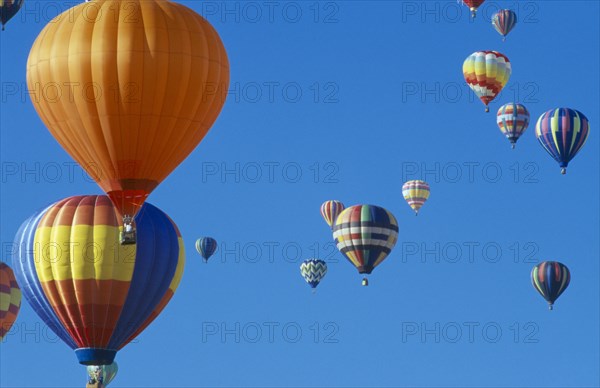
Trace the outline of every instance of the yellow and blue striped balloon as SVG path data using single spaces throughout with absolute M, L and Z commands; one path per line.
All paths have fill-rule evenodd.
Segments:
M 565 108 L 558 108 L 547 111 L 540 116 L 537 122 L 535 132 L 536 137 L 542 146 L 560 165 L 562 174 L 566 174 L 566 169 L 570 161 L 574 158 L 584 145 L 589 135 L 589 122 L 585 115 L 576 110 Z
M 107 365 L 112 363 L 117 352 L 134 338 L 157 317 L 172 297 L 181 280 L 185 258 L 183 241 L 176 225 L 164 212 L 149 204 L 144 205 L 135 218 L 137 229 L 137 245 L 121 245 L 119 238 L 121 217 L 107 196 L 90 195 L 70 197 L 57 202 L 30 217 L 19 229 L 15 241 L 17 252 L 13 259 L 15 273 L 26 299 L 43 321 L 69 346 L 74 349 L 80 363 L 86 365 Z

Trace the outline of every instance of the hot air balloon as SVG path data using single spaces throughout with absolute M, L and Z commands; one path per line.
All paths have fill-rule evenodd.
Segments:
M 530 116 L 528 111 L 524 105 L 512 102 L 504 105 L 498 110 L 497 117 L 497 123 L 501 131 L 511 143 L 511 147 L 514 149 L 517 141 L 527 128 L 529 124 Z
M 430 194 L 430 187 L 425 181 L 421 180 L 412 180 L 405 183 L 402 188 L 403 195 L 410 207 L 414 210 L 417 216 L 419 210 L 427 200 Z
M 566 169 L 570 161 L 576 156 L 587 140 L 589 133 L 589 126 L 588 119 L 579 111 L 567 108 L 558 108 L 547 111 L 540 116 L 537 122 L 535 131 L 536 137 L 542 146 L 560 165 L 562 174 L 566 174 Z
M 203 258 L 206 263 L 210 257 L 214 254 L 217 248 L 217 242 L 214 238 L 208 237 L 204 237 L 197 240 L 195 246 L 197 251 Z
M 507 34 L 513 29 L 517 22 L 517 17 L 515 12 L 511 10 L 507 9 L 502 9 L 495 13 L 492 18 L 492 24 L 495 29 L 499 33 L 503 36 L 503 41 L 505 41 Z
M 327 265 L 325 261 L 318 259 L 313 258 L 304 261 L 301 265 L 300 270 L 302 276 L 305 280 L 313 289 L 313 291 L 324 277 L 327 272 Z
M 511 73 L 511 65 L 509 59 L 504 55 L 495 51 L 479 51 L 470 55 L 463 63 L 463 74 L 466 81 L 469 86 L 486 106 L 485 112 L 489 112 L 488 104 L 496 97 L 507 83 Z
M 4 337 L 10 330 L 17 318 L 20 309 L 21 301 L 21 291 L 11 268 L 3 262 L 0 262 L 0 343 Z
M 565 290 L 568 286 L 570 282 L 570 271 L 565 265 L 559 262 L 550 261 L 546 261 L 537 265 L 532 269 L 531 276 L 532 283 L 535 288 L 549 304 L 549 309 L 552 310 L 554 303 Z
M 5 31 L 5 25 L 20 9 L 24 1 L 25 0 L 0 0 L 0 19 L 2 26 L 2 30 Z
M 137 215 L 138 241 L 137 245 L 121 245 L 118 240 L 119 232 L 118 213 L 107 196 L 70 196 L 36 213 L 22 224 L 15 238 L 17 253 L 13 258 L 13 267 L 26 299 L 43 321 L 69 346 L 73 349 L 82 365 L 110 365 L 114 360 L 116 353 L 134 338 L 157 317 L 172 297 L 179 284 L 183 271 L 185 257 L 183 241 L 175 224 L 164 212 L 149 204 L 145 204 Z
M 344 204 L 342 202 L 335 200 L 330 200 L 325 202 L 321 206 L 320 211 L 322 216 L 330 227 L 332 228 L 336 218 L 345 208 Z
M 167 0 L 96 0 L 75 6 L 48 23 L 34 42 L 27 62 L 27 83 L 30 90 L 44 90 L 48 85 L 57 86 L 61 92 L 51 96 L 33 96 L 32 101 L 41 119 L 58 142 L 100 186 L 111 199 L 123 218 L 123 223 L 130 225 L 131 233 L 125 235 L 122 243 L 136 243 L 132 220 L 148 196 L 198 145 L 216 120 L 224 103 L 229 83 L 229 65 L 225 49 L 216 31 L 206 20 L 186 6 Z
M 355 205 L 344 210 L 337 218 L 334 225 L 333 234 L 338 249 L 357 269 L 360 274 L 370 274 L 374 268 L 383 262 L 396 244 L 398 233 L 398 224 L 393 214 L 381 207 L 370 205 Z M 369 285 L 366 276 L 363 280 L 363 285 Z
M 113 364 L 107 365 L 91 365 L 86 368 L 89 378 L 89 383 L 92 384 L 99 382 L 105 386 L 107 386 L 112 382 L 116 375 L 118 371 L 118 366 L 116 362 L 111 363 Z
M 471 15 L 473 19 L 476 17 L 476 13 L 478 8 L 485 0 L 463 0 L 463 3 L 468 6 L 469 6 L 471 13 Z

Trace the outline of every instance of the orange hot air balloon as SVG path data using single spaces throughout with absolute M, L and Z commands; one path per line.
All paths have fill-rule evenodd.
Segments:
M 167 0 L 96 0 L 78 5 L 58 16 L 45 27 L 34 42 L 27 62 L 27 85 L 33 91 L 32 101 L 39 115 L 57 141 L 95 180 L 111 199 L 126 223 L 133 218 L 150 194 L 198 145 L 216 120 L 224 104 L 229 84 L 229 65 L 225 49 L 215 29 L 201 16 L 186 6 Z

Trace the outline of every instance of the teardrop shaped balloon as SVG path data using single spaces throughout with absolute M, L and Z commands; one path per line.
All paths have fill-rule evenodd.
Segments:
M 415 212 L 417 215 L 420 209 L 430 196 L 430 187 L 426 181 L 420 180 L 413 180 L 405 182 L 402 188 L 403 195 L 405 199 L 409 205 Z
M 304 261 L 301 265 L 300 270 L 302 276 L 305 280 L 314 290 L 317 286 L 324 277 L 327 272 L 327 265 L 325 261 L 318 259 L 313 258 Z
M 565 265 L 559 262 L 551 261 L 546 261 L 537 265 L 532 269 L 531 276 L 531 280 L 534 287 L 544 298 L 548 302 L 550 311 L 553 309 L 553 304 L 566 289 L 570 282 L 570 271 Z
M 535 131 L 536 137 L 542 146 L 559 164 L 562 174 L 566 174 L 566 169 L 570 161 L 574 158 L 584 145 L 589 135 L 589 123 L 587 118 L 579 111 L 567 108 L 558 108 L 547 111 L 540 116 L 537 122 Z
M 90 381 L 101 382 L 104 386 L 108 386 L 114 379 L 118 371 L 118 366 L 115 360 L 112 364 L 106 365 L 95 365 L 87 366 L 86 368 Z
M 0 0 L 0 21 L 2 25 L 2 30 L 5 31 L 5 24 L 14 16 L 15 16 L 22 6 L 24 0 Z
M 336 218 L 345 208 L 344 204 L 342 202 L 335 200 L 330 200 L 325 202 L 321 206 L 320 211 L 322 216 L 330 227 L 332 228 Z
M 530 120 L 530 114 L 524 105 L 513 102 L 506 104 L 499 108 L 497 115 L 497 124 L 502 132 L 510 142 L 513 149 L 514 149 L 517 141 L 527 128 Z
M 333 230 L 333 235 L 338 249 L 357 269 L 360 274 L 369 274 L 385 260 L 397 242 L 398 234 L 398 223 L 393 214 L 384 208 L 372 205 L 355 205 L 344 210 L 336 219 Z
M 463 75 L 468 85 L 486 106 L 486 112 L 489 112 L 488 104 L 496 97 L 507 83 L 511 74 L 511 64 L 508 58 L 504 55 L 495 51 L 478 51 L 467 57 L 463 64 Z
M 229 83 L 229 66 L 225 49 L 216 31 L 204 18 L 184 5 L 167 0 L 96 0 L 78 5 L 59 15 L 45 26 L 33 44 L 27 63 L 27 84 L 34 94 L 32 101 L 37 112 L 59 144 L 82 166 L 112 200 L 122 216 L 134 216 L 152 191 L 196 148 L 216 120 L 225 101 Z
M 471 12 L 471 17 L 474 19 L 476 16 L 477 9 L 483 4 L 485 0 L 463 0 L 463 3 L 469 7 Z
M 502 9 L 495 13 L 492 18 L 492 24 L 496 31 L 503 36 L 503 42 L 505 39 L 509 32 L 513 29 L 517 22 L 517 16 L 515 12 L 511 10 L 507 9 Z
M 3 262 L 0 262 L 0 343 L 4 338 L 4 336 L 8 333 L 15 322 L 19 313 L 21 304 L 21 291 L 17 282 L 14 273 L 10 267 Z
M 197 251 L 203 258 L 206 263 L 210 257 L 214 254 L 217 248 L 217 242 L 214 238 L 208 237 L 204 237 L 197 240 L 195 246 Z
M 113 362 L 117 351 L 125 346 L 156 318 L 170 300 L 178 286 L 182 275 L 185 258 L 183 241 L 175 224 L 164 212 L 146 203 L 136 217 L 138 229 L 138 243 L 134 245 L 120 245 L 119 237 L 118 213 L 107 196 L 70 196 L 36 213 L 23 223 L 16 236 L 17 253 L 13 258 L 13 267 L 26 299 L 43 321 L 69 346 L 74 349 L 80 363 L 86 365 L 107 365 Z

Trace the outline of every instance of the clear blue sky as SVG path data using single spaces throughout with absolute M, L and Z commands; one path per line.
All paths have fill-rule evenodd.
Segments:
M 116 356 L 121 370 L 111 387 L 179 386 L 599 386 L 599 117 L 599 3 L 595 1 L 488 1 L 472 23 L 466 8 L 450 0 L 437 2 L 353 1 L 315 2 L 182 2 L 205 16 L 221 34 L 231 62 L 231 91 L 220 117 L 201 145 L 151 195 L 148 201 L 166 211 L 180 227 L 188 251 L 184 277 L 175 297 L 157 320 Z M 21 222 L 44 205 L 72 195 L 102 193 L 49 135 L 25 93 L 26 58 L 34 39 L 58 9 L 67 10 L 74 2 L 26 1 L 26 10 L 10 21 L 1 35 L 1 259 L 10 262 L 10 245 Z M 24 301 L 15 330 L 0 347 L 0 385 L 4 387 L 83 387 L 86 373 L 70 349 L 53 336 Z M 372 203 L 393 211 L 400 225 L 399 241 L 389 258 L 373 272 L 369 288 L 361 287 L 357 271 L 333 247 L 331 233 L 319 213 L 320 203 L 331 198 L 349 204 Z M 512 151 L 495 124 L 495 113 L 501 104 L 515 100 L 526 104 L 534 122 L 545 110 L 564 106 L 582 111 L 590 121 L 590 138 L 565 175 L 535 140 L 533 123 Z M 508 85 L 487 114 L 463 82 L 462 63 L 468 55 L 477 50 L 497 50 L 508 56 L 514 69 Z M 542 260 L 560 260 L 571 269 L 572 283 L 550 312 L 529 281 L 531 267 Z M 433 193 L 417 218 L 400 194 L 403 180 L 426 178 Z M 314 296 L 298 272 L 301 260 L 315 256 L 329 261 L 329 271 Z M 515 8 L 520 22 L 504 42 L 488 21 L 497 6 Z M 206 234 L 218 238 L 222 249 L 205 265 L 194 249 L 195 239 Z

